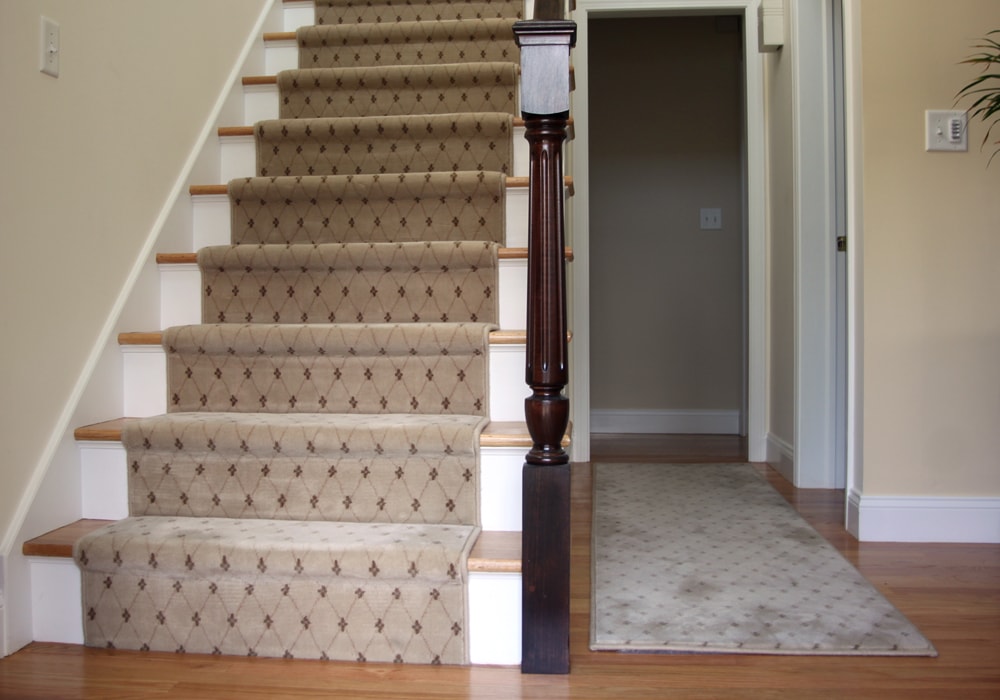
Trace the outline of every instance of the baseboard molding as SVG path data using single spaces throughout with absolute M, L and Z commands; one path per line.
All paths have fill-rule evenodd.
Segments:
M 794 447 L 789 443 L 783 439 L 769 432 L 766 438 L 766 462 L 781 474 L 786 479 L 791 483 L 795 483 L 794 463 L 795 465 L 795 454 Z
M 955 543 L 1000 543 L 1000 497 L 919 497 L 865 496 L 852 489 L 849 495 L 847 519 L 849 529 L 860 541 L 892 542 Z
M 681 409 L 677 410 L 591 410 L 591 433 L 619 433 L 634 434 L 638 433 L 667 434 L 740 434 L 740 410 L 731 410 Z

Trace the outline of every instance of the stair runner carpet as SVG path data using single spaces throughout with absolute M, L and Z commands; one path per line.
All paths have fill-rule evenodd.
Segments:
M 316 26 L 298 31 L 301 69 L 279 75 L 280 118 L 256 124 L 258 174 L 231 182 L 232 244 L 198 251 L 203 280 L 203 324 L 166 329 L 168 413 L 127 422 L 122 434 L 127 454 L 130 516 L 81 539 L 74 550 L 83 578 L 85 636 L 87 645 L 144 650 L 415 663 L 468 663 L 467 556 L 479 532 L 479 433 L 488 420 L 487 335 L 497 326 L 497 247 L 504 242 L 504 176 L 512 171 L 511 125 L 516 106 L 517 50 L 510 27 L 521 6 L 491 1 L 366 2 L 319 0 Z

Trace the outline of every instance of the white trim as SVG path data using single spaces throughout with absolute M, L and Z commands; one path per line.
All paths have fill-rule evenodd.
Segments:
M 573 461 L 584 461 L 590 458 L 590 394 L 589 203 L 588 25 L 589 13 L 611 16 L 650 12 L 658 14 L 671 12 L 726 11 L 743 13 L 746 109 L 748 278 L 747 385 L 748 396 L 746 420 L 749 460 L 764 461 L 766 452 L 766 308 L 765 281 L 767 254 L 765 236 L 765 180 L 763 78 L 762 61 L 757 51 L 758 11 L 760 0 L 578 0 L 574 14 L 577 24 L 577 46 L 572 55 L 577 84 L 573 99 L 575 126 L 573 172 L 576 194 L 573 198 L 571 239 L 575 257 L 571 295 L 573 341 L 571 349 L 571 418 L 574 424 Z
M 846 465 L 846 490 L 848 494 L 863 487 L 863 402 L 864 380 L 863 346 L 863 157 L 862 62 L 860 0 L 843 0 L 844 82 L 844 113 L 846 224 L 848 242 L 847 261 L 847 310 Z M 858 536 L 858 523 L 851 519 L 851 504 L 848 496 L 845 525 L 848 531 Z
M 852 489 L 848 499 L 848 521 L 855 525 L 857 538 L 862 541 L 889 542 L 956 543 L 1000 543 L 1000 497 L 925 497 L 903 496 L 865 496 Z
M 844 483 L 837 473 L 836 454 L 836 254 L 836 225 L 835 140 L 832 28 L 832 11 L 827 0 L 821 1 L 791 3 L 789 10 L 792 29 L 788 44 L 793 53 L 792 108 L 795 319 L 794 442 L 800 457 L 795 463 L 793 483 L 799 488 L 833 488 Z M 799 51 L 799 46 L 810 46 L 810 51 Z
M 0 588 L 0 632 L 3 632 L 6 628 L 4 597 L 4 591 L 1 585 Z M 0 659 L 1 659 L 9 655 L 7 644 L 6 634 L 0 634 Z M 0 562 L 0 571 L 3 570 L 2 562 Z
M 655 410 L 612 410 L 591 410 L 591 432 L 596 433 L 614 433 L 637 434 L 643 433 L 662 434 L 728 434 L 736 435 L 740 433 L 741 414 L 739 410 L 687 409 Z
M 767 438 L 767 450 L 766 459 L 767 463 L 775 469 L 786 479 L 790 482 L 794 480 L 796 460 L 795 457 L 795 448 L 785 440 L 769 432 Z

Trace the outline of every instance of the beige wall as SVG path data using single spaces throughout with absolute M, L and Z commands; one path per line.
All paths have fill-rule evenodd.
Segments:
M 862 154 L 863 333 L 862 344 L 864 374 L 862 447 L 865 495 L 919 495 L 1000 496 L 1000 157 L 987 169 L 988 153 L 979 152 L 984 129 L 981 123 L 971 123 L 969 153 L 925 153 L 923 135 L 924 109 L 951 109 L 957 89 L 978 73 L 972 67 L 959 65 L 975 39 L 1000 26 L 1000 3 L 995 0 L 953 0 L 944 4 L 927 0 L 861 0 Z
M 266 0 L 172 0 L 165 2 L 123 0 L 0 0 L 0 86 L 3 90 L 0 124 L 0 205 L 4 250 L 0 260 L 0 325 L 3 329 L 3 362 L 0 371 L 0 420 L 5 454 L 0 462 L 0 541 L 8 541 L 13 519 L 34 473 L 40 471 L 46 447 L 59 438 L 53 434 L 130 272 Z M 44 14 L 61 24 L 61 76 L 56 80 L 38 72 L 39 16 Z
M 714 17 L 592 19 L 588 36 L 589 68 L 591 311 L 591 406 L 593 410 L 740 410 L 742 400 L 742 298 L 741 123 L 742 42 L 738 31 L 717 31 Z M 699 208 L 722 207 L 724 228 L 720 231 L 699 231 Z

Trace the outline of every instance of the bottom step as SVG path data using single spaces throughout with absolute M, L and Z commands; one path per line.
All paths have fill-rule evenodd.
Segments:
M 521 629 L 520 623 L 521 613 L 520 532 L 481 532 L 469 558 L 469 635 L 471 663 L 485 665 L 516 665 L 520 663 Z M 78 538 L 104 525 L 108 521 L 91 519 L 78 521 L 24 543 L 23 552 L 30 560 L 33 615 L 33 636 L 35 641 L 83 644 L 80 571 L 72 558 L 72 546 Z

